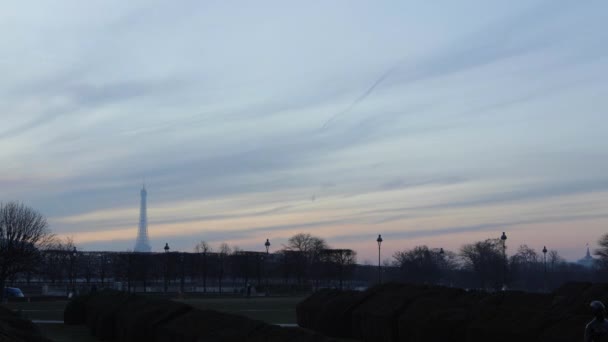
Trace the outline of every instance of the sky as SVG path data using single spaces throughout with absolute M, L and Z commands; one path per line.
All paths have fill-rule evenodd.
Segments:
M 203 239 L 216 248 L 222 241 L 246 250 L 262 250 L 268 237 L 272 251 L 280 250 L 290 236 L 303 231 L 323 238 L 334 248 L 353 248 L 362 264 L 377 259 L 376 235 L 383 234 L 382 259 L 390 258 L 393 252 L 421 245 L 457 251 L 463 244 L 500 236 L 505 230 L 510 254 L 522 243 L 540 251 L 544 245 L 572 261 L 584 256 L 587 242 L 593 250 L 599 237 L 608 232 L 608 91 L 608 3 L 602 0 L 431 1 L 117 1 L 9 1 L 3 2 L 0 24 L 0 201 L 21 201 L 47 216 L 51 230 L 60 237 L 72 237 L 81 250 L 132 250 L 137 232 L 140 189 L 144 181 L 148 191 L 149 233 L 153 251 L 161 251 L 167 241 L 173 250 L 190 251 Z

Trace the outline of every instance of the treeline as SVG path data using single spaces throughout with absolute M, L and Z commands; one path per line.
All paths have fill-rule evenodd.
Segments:
M 544 248 L 540 252 L 526 245 L 521 245 L 509 256 L 506 252 L 506 246 L 501 239 L 497 238 L 466 244 L 457 251 L 445 251 L 439 248 L 433 249 L 426 246 L 419 246 L 394 253 L 392 262 L 385 262 L 384 279 L 424 284 L 439 284 L 453 287 L 498 290 L 505 288 L 532 291 L 547 291 L 555 289 L 565 282 L 572 281 L 605 281 L 607 277 L 602 263 L 598 260 L 588 267 L 578 264 L 568 262 L 561 257 L 557 251 Z
M 507 254 L 506 236 L 466 244 L 456 251 L 420 246 L 399 251 L 381 265 L 357 265 L 357 254 L 352 249 L 332 249 L 324 239 L 304 233 L 294 235 L 280 248 L 270 248 L 270 241 L 266 245 L 266 250 L 249 252 L 223 242 L 214 249 L 205 241 L 198 242 L 191 253 L 173 252 L 167 247 L 163 253 L 107 252 L 87 252 L 79 250 L 70 239 L 59 241 L 50 231 L 44 217 L 36 211 L 19 203 L 11 202 L 0 205 L 0 289 L 4 284 L 18 282 L 69 285 L 70 287 L 96 285 L 119 287 L 129 291 L 224 291 L 227 286 L 231 292 L 236 288 L 253 287 L 256 291 L 298 290 L 307 291 L 323 287 L 341 288 L 372 285 L 380 281 L 401 281 L 426 284 L 439 284 L 456 287 L 499 290 L 505 288 L 533 291 L 549 291 L 568 281 L 608 281 L 608 233 L 598 240 L 599 249 L 594 252 L 597 257 L 590 267 L 567 262 L 554 250 L 536 250 L 523 244 Z
M 246 251 L 223 242 L 214 248 L 204 240 L 198 243 L 190 253 L 168 251 L 163 253 L 103 252 L 78 252 L 70 239 L 42 252 L 39 266 L 31 272 L 16 274 L 16 279 L 45 282 L 51 284 L 99 284 L 106 286 L 120 282 L 126 291 L 177 291 L 230 292 L 237 288 L 246 288 L 249 283 L 256 291 L 291 290 L 308 291 L 323 287 L 340 288 L 364 287 L 377 283 L 379 271 L 383 282 L 395 281 L 425 284 L 436 284 L 453 287 L 498 290 L 504 288 L 532 291 L 549 291 L 568 281 L 606 281 L 605 268 L 600 258 L 591 268 L 565 261 L 556 250 L 538 251 L 526 245 L 519 246 L 511 255 L 507 254 L 506 245 L 499 239 L 489 239 L 464 245 L 456 252 L 421 245 L 394 253 L 391 260 L 385 260 L 380 268 L 376 265 L 358 265 L 355 251 L 348 249 L 333 249 L 321 238 L 304 233 L 293 235 L 279 251 Z
M 48 248 L 40 251 L 40 257 L 36 266 L 25 272 L 18 272 L 9 277 L 9 282 L 43 283 L 51 285 L 64 285 L 68 288 L 78 288 L 95 286 L 115 287 L 118 282 L 123 290 L 140 292 L 149 291 L 183 291 L 218 292 L 223 293 L 251 287 L 257 292 L 278 291 L 309 291 L 314 287 L 333 287 L 342 288 L 346 280 L 351 280 L 356 261 L 356 252 L 349 249 L 331 249 L 324 240 L 307 234 L 298 234 L 289 239 L 288 244 L 278 251 L 246 251 L 223 242 L 214 249 L 205 240 L 197 244 L 191 252 L 174 252 L 167 249 L 162 253 L 110 252 L 79 251 L 70 239 L 56 243 Z

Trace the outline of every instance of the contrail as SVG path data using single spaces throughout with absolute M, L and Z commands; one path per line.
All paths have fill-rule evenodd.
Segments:
M 336 114 L 331 117 L 323 124 L 322 129 L 326 128 L 334 121 L 338 118 L 348 113 L 358 104 L 367 98 L 375 89 L 379 85 L 391 74 L 397 69 L 397 66 L 393 66 L 393 67 L 389 69 L 378 78 L 367 90 L 356 99 L 344 110 Z

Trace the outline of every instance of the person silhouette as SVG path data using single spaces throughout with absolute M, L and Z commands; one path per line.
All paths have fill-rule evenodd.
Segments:
M 585 342 L 599 342 L 608 341 L 608 321 L 605 317 L 606 311 L 604 304 L 600 301 L 592 301 L 590 305 L 591 310 L 594 316 L 594 319 L 586 325 L 584 339 Z

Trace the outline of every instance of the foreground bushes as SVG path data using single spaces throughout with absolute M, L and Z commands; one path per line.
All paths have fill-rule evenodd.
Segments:
M 104 341 L 201 341 L 227 342 L 248 341 L 272 342 L 277 341 L 317 342 L 335 341 L 319 334 L 299 329 L 288 329 L 240 316 L 208 310 L 199 310 L 185 304 L 168 300 L 105 290 L 94 294 L 75 298 L 66 307 L 64 318 L 65 324 L 85 324 L 89 327 L 91 334 Z
M 20 317 L 14 312 L 4 307 L 0 307 L 0 341 L 23 342 L 49 342 L 51 341 L 43 337 L 38 327 L 30 321 Z
M 585 325 L 591 318 L 588 308 L 590 301 L 597 299 L 608 302 L 608 284 L 570 283 L 550 294 L 538 294 L 513 291 L 494 293 L 479 292 L 433 286 L 398 284 L 384 284 L 360 293 L 332 290 L 319 291 L 301 302 L 297 308 L 298 325 L 334 337 L 354 338 L 363 341 L 387 341 L 428 342 L 461 341 L 465 342 L 498 341 L 533 341 L 554 342 L 582 340 L 582 335 Z

